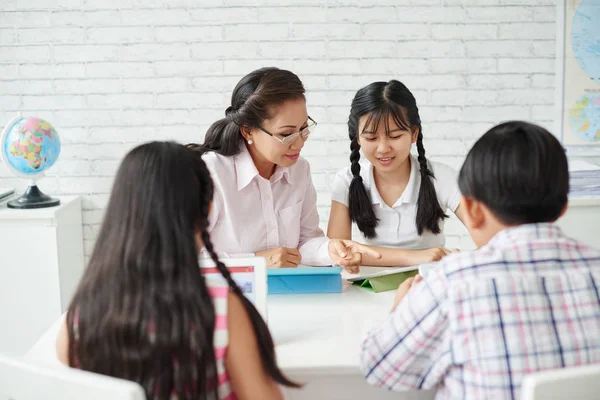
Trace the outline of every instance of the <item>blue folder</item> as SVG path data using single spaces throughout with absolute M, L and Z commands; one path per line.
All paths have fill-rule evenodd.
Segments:
M 342 291 L 341 267 L 299 267 L 297 268 L 269 268 L 267 273 L 268 277 L 268 294 L 289 294 L 312 293 L 333 293 Z

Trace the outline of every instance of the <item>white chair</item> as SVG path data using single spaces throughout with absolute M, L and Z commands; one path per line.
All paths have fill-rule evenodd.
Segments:
M 600 398 L 600 364 L 587 365 L 589 366 L 565 368 L 541 372 L 532 374 L 525 377 L 522 386 L 522 400 L 539 400 L 546 399 L 559 400 L 564 399 L 575 400 L 595 400 Z
M 93 400 L 146 400 L 144 391 L 141 386 L 133 382 L 84 371 L 67 368 L 47 368 L 27 363 L 19 359 L 0 355 L 0 400 L 35 400 L 42 399 L 51 400 L 78 399 Z

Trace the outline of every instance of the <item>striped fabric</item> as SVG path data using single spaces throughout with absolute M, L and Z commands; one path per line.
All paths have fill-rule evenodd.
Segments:
M 228 335 L 227 312 L 228 308 L 227 301 L 229 290 L 227 283 L 220 279 L 215 279 L 206 277 L 206 282 L 215 307 L 215 323 L 214 346 L 218 376 L 218 381 L 219 385 L 218 390 L 219 399 L 226 400 L 236 400 L 237 398 L 231 387 L 227 373 L 225 369 L 225 357 L 227 352 L 228 342 Z
M 214 348 L 218 378 L 218 395 L 220 400 L 237 400 L 237 397 L 233 391 L 230 384 L 228 375 L 225 369 L 225 361 L 228 345 L 228 334 L 227 313 L 228 307 L 227 302 L 229 290 L 228 284 L 224 279 L 214 278 L 206 278 L 206 283 L 215 308 L 215 319 Z M 74 310 L 73 324 L 74 342 L 73 347 L 76 351 L 79 339 L 79 307 Z M 151 320 L 148 325 L 148 333 L 151 339 L 155 333 L 154 323 Z M 73 368 L 79 368 L 79 362 L 75 356 Z M 178 399 L 174 391 L 171 398 Z
M 518 399 L 523 377 L 531 372 L 596 363 L 600 363 L 600 252 L 566 237 L 557 226 L 550 224 L 530 224 L 507 229 L 499 233 L 485 246 L 476 251 L 448 256 L 439 265 L 411 290 L 385 322 L 369 333 L 362 346 L 361 367 L 369 383 L 392 390 L 404 390 L 437 388 L 436 399 Z

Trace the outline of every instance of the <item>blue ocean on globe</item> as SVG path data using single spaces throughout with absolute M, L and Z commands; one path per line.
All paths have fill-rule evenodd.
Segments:
M 589 77 L 595 81 L 600 83 L 600 2 L 596 0 L 583 0 L 577 9 L 573 20 L 571 34 L 573 51 L 578 62 L 581 67 Z
M 24 175 L 33 177 L 46 171 L 57 161 L 61 148 L 60 140 L 58 135 L 50 123 L 41 119 L 33 117 L 27 117 L 25 118 L 18 118 L 11 126 L 7 127 L 4 136 L 0 142 L 2 145 L 0 149 L 2 153 L 2 158 L 9 164 L 9 168 L 16 172 Z

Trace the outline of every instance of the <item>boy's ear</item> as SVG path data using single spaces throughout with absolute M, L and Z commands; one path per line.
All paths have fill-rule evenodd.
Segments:
M 471 229 L 478 229 L 484 224 L 485 220 L 485 214 L 483 209 L 483 205 L 478 201 L 474 199 L 463 196 L 461 200 L 462 206 L 464 209 L 465 216 L 467 217 L 470 224 Z

